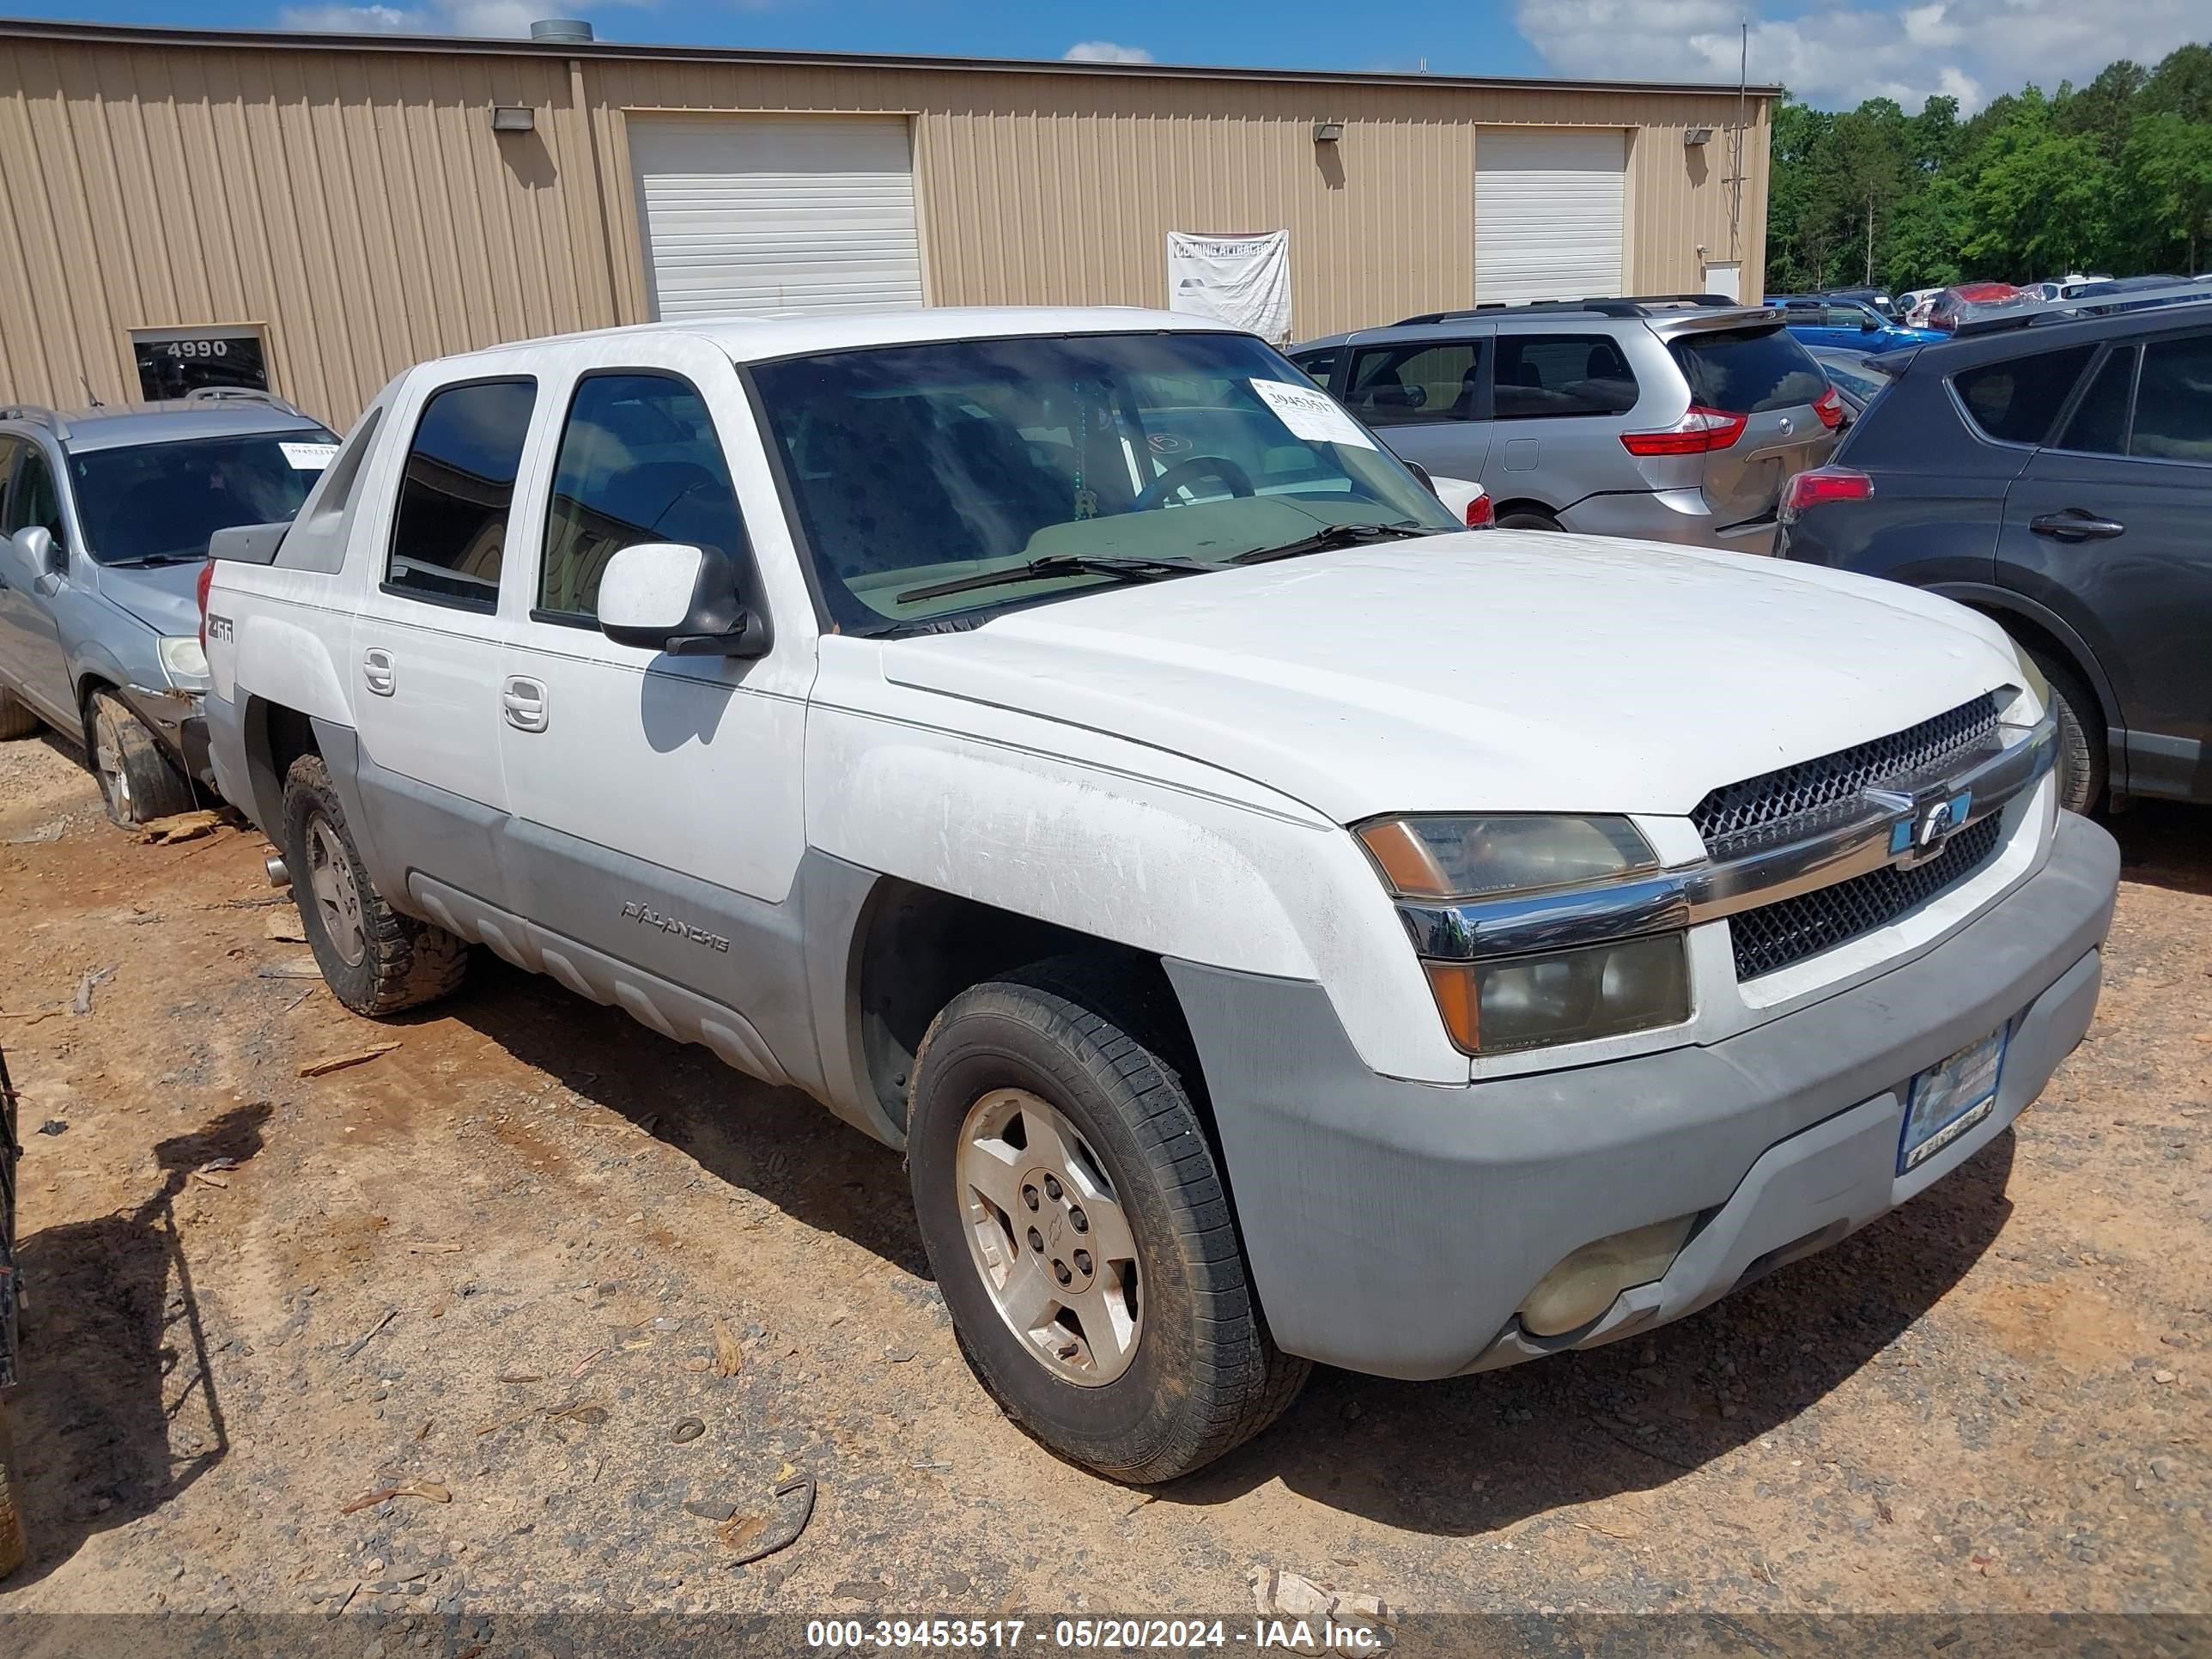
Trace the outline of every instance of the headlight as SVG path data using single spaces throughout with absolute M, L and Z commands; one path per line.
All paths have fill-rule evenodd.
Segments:
M 2051 688 L 2045 677 L 2027 649 L 2015 640 L 2010 640 L 2021 684 L 2034 698 L 2039 714 L 2051 706 Z M 2017 723 L 2027 723 L 2015 699 L 2013 707 L 2003 711 L 2003 715 Z
M 1422 816 L 1380 820 L 1358 829 L 1357 835 L 1388 884 L 1399 896 L 1430 899 L 1468 898 L 1565 886 L 1656 870 L 1659 866 L 1652 850 L 1626 817 L 1582 817 L 1532 815 L 1488 816 Z
M 1685 935 L 1674 932 L 1557 952 L 1460 962 L 1424 961 L 1423 965 L 1453 1042 L 1469 1054 L 1491 1054 L 1541 1045 L 1589 1040 L 1681 1023 L 1690 1018 L 1690 987 Z
M 161 665 L 173 678 L 204 679 L 208 674 L 208 663 L 200 641 L 194 636 L 162 637 L 158 642 L 158 655 Z

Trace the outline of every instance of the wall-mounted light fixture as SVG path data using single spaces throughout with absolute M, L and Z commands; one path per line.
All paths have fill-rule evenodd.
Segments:
M 1342 139 L 1346 125 L 1341 120 L 1318 120 L 1313 125 L 1313 141 L 1318 144 L 1336 143 Z
M 1707 144 L 1714 135 L 1711 127 L 1698 127 L 1686 131 L 1684 137 L 1685 147 L 1699 147 Z
M 491 112 L 491 129 L 495 132 L 526 132 L 534 131 L 534 109 L 526 106 L 495 106 Z

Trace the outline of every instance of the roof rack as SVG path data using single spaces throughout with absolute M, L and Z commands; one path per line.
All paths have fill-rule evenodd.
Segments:
M 1659 316 L 1671 312 L 1712 308 L 1730 309 L 1741 307 L 1744 302 L 1715 294 L 1677 294 L 1632 296 L 1599 296 L 1579 299 L 1557 299 L 1518 302 L 1481 302 L 1473 307 L 1425 313 L 1401 319 L 1400 326 L 1492 317 L 1502 313 L 1579 312 L 1612 317 Z
M 69 424 L 54 410 L 42 405 L 22 404 L 0 404 L 0 420 L 15 420 L 46 426 L 58 441 L 66 441 L 70 435 Z
M 1972 337 L 2019 328 L 2054 325 L 2174 305 L 2212 302 L 2212 281 L 2183 281 L 2160 287 L 2130 289 L 2103 295 L 2043 302 L 1996 310 L 1982 316 L 1962 319 L 1953 331 L 1956 337 Z
M 287 400 L 264 390 L 252 387 L 211 386 L 191 389 L 186 392 L 183 400 L 187 403 L 248 402 L 269 406 L 286 413 L 307 418 L 301 410 Z

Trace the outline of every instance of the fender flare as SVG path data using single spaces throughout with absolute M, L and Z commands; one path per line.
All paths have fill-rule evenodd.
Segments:
M 1929 583 L 1923 590 L 1945 597 L 1991 617 L 2002 625 L 2008 616 L 2031 623 L 2052 637 L 2063 648 L 2099 701 L 2107 735 L 2108 763 L 2116 791 L 2125 793 L 2125 744 L 2109 735 L 2123 730 L 2118 699 L 2106 671 L 2090 646 L 2064 618 L 2041 603 L 2008 588 L 1978 582 L 1948 581 Z

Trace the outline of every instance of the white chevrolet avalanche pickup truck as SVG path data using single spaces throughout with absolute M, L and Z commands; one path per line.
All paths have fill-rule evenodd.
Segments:
M 972 1368 L 1013 1418 L 1060 1453 L 1127 1481 L 1164 1480 L 1216 1458 L 1281 1413 L 1315 1360 L 1400 1378 L 1443 1378 L 1644 1333 L 1883 1215 L 2002 1134 L 2091 1022 L 2118 860 L 2102 829 L 2055 809 L 2043 683 L 1996 625 L 1940 598 L 1826 570 L 1631 542 L 1466 528 L 1361 426 L 1261 341 L 1188 318 L 1126 310 L 944 311 L 641 327 L 493 349 L 410 369 L 375 399 L 290 526 L 226 532 L 204 599 L 213 759 L 224 791 L 269 834 L 328 983 L 349 1009 L 383 1017 L 454 991 L 477 945 L 772 1084 L 793 1085 L 906 1157 L 927 1253 Z

